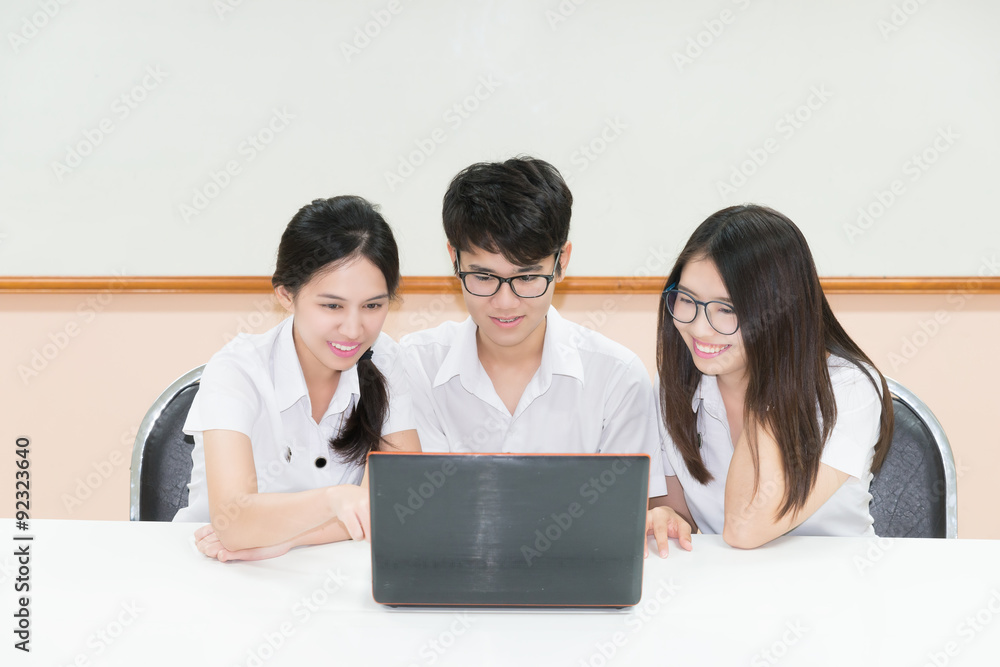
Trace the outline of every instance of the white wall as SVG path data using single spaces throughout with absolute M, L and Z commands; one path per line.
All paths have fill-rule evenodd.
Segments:
M 0 91 L 0 275 L 269 275 L 280 230 L 298 207 L 316 197 L 355 192 L 380 203 L 400 237 L 407 275 L 447 274 L 439 201 L 453 173 L 470 163 L 528 152 L 552 161 L 573 182 L 575 275 L 631 275 L 655 252 L 672 256 L 695 225 L 713 211 L 732 203 L 755 200 L 781 209 L 806 230 L 823 275 L 975 275 L 1000 247 L 1000 228 L 989 214 L 1000 154 L 998 73 L 1000 4 L 988 0 L 795 2 L 791 0 L 639 1 L 524 0 L 500 2 L 381 0 L 362 2 L 223 0 L 198 2 L 7 0 L 0 9 Z M 853 230 L 859 207 L 876 215 Z

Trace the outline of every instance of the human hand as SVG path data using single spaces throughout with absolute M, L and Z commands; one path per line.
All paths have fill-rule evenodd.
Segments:
M 222 562 L 237 560 L 251 561 L 268 559 L 282 555 L 292 547 L 292 541 L 270 546 L 250 548 L 233 551 L 228 550 L 222 545 L 211 524 L 207 524 L 195 531 L 194 535 L 198 550 L 210 558 L 214 558 Z
M 661 557 L 667 557 L 668 549 L 668 538 L 677 538 L 682 549 L 692 551 L 691 526 L 674 510 L 665 506 L 658 506 L 647 511 L 646 524 L 646 535 L 653 534 Z M 648 539 L 644 544 L 644 557 L 648 555 Z
M 329 487 L 333 495 L 332 505 L 337 518 L 344 526 L 352 540 L 370 540 L 370 517 L 369 488 L 348 484 L 333 487 Z

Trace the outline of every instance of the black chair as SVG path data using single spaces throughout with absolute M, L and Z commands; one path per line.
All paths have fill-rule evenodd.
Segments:
M 178 510 L 188 505 L 188 484 L 191 478 L 193 438 L 184 434 L 182 428 L 198 388 L 204 366 L 199 366 L 176 380 L 158 397 L 143 419 L 133 448 L 131 470 L 130 521 L 171 521 Z
M 945 432 L 927 405 L 896 381 L 886 378 L 892 396 L 895 424 L 892 444 L 882 467 L 870 484 L 871 501 L 870 508 L 876 534 L 881 537 L 924 537 L 957 538 L 957 478 L 953 455 Z

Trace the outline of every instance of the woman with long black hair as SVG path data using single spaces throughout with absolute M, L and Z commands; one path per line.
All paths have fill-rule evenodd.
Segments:
M 668 490 L 666 505 L 703 533 L 721 534 L 733 546 L 752 549 L 786 533 L 813 535 L 874 535 L 869 509 L 869 480 L 881 465 L 891 441 L 893 421 L 891 399 L 883 376 L 837 321 L 821 289 L 814 261 L 802 232 L 786 216 L 763 206 L 743 205 L 715 212 L 694 231 L 668 277 L 659 311 L 657 355 L 661 433 Z

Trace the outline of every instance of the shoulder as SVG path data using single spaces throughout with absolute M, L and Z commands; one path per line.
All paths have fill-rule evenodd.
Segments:
M 435 327 L 407 334 L 400 339 L 400 345 L 406 349 L 417 349 L 417 350 L 440 347 L 450 347 L 460 338 L 465 329 L 465 322 L 447 321 Z
M 594 322 L 590 327 L 565 319 L 553 308 L 550 312 L 553 326 L 557 329 L 557 339 L 561 345 L 569 347 L 578 352 L 585 362 L 601 363 L 623 369 L 632 366 L 643 366 L 637 354 L 620 343 L 614 341 L 603 334 L 597 332 L 594 328 L 598 323 Z
M 265 376 L 269 376 L 269 368 L 274 348 L 283 329 L 291 326 L 291 319 L 284 321 L 268 331 L 261 334 L 239 334 L 213 355 L 206 365 L 201 382 L 202 386 L 216 382 L 227 383 L 245 378 L 257 383 Z
M 372 361 L 380 370 L 385 370 L 390 369 L 400 363 L 402 354 L 402 346 L 390 336 L 384 332 L 380 332 L 372 347 L 373 348 Z
M 459 345 L 467 336 L 474 335 L 474 326 L 469 319 L 462 322 L 447 321 L 435 327 L 408 334 L 400 339 L 401 352 L 404 362 L 409 366 L 422 366 L 426 368 L 427 372 L 440 366 L 453 348 Z
M 839 411 L 866 406 L 875 403 L 881 403 L 881 382 L 878 372 L 872 367 L 865 363 L 857 364 L 847 359 L 831 354 L 827 362 L 832 387 Z

